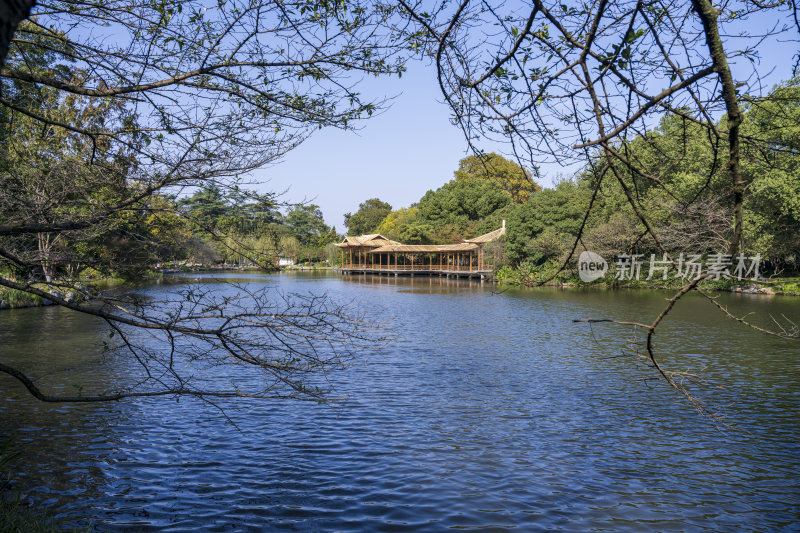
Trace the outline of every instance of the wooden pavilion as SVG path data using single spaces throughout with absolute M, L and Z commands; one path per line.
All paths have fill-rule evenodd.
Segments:
M 493 273 L 496 262 L 495 253 L 487 253 L 487 248 L 505 235 L 505 220 L 502 227 L 486 234 L 459 243 L 438 245 L 406 245 L 387 239 L 379 234 L 364 235 L 357 237 L 346 237 L 342 243 L 336 244 L 342 251 L 342 272 L 347 273 L 368 273 L 442 275 L 452 275 L 482 278 Z
M 368 253 L 373 250 L 388 245 L 399 245 L 400 243 L 389 239 L 379 234 L 369 234 L 358 236 L 347 236 L 342 243 L 336 244 L 342 251 L 342 265 L 346 264 L 352 268 L 363 268 L 367 265 Z

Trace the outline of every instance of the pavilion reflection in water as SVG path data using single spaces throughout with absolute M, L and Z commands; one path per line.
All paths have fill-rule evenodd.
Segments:
M 395 275 L 432 275 L 462 277 L 478 277 L 482 279 L 492 275 L 502 260 L 503 249 L 501 241 L 506 232 L 504 220 L 502 227 L 483 235 L 454 244 L 432 245 L 406 245 L 389 239 L 379 234 L 374 234 L 346 237 L 342 243 L 337 244 L 342 254 L 342 273 L 347 274 L 361 274 L 371 273 Z

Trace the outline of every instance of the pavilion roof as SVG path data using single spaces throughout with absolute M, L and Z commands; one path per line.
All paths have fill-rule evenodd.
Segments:
M 400 244 L 383 246 L 379 248 L 371 250 L 368 253 L 404 252 L 419 253 L 449 252 L 470 251 L 478 248 L 478 244 L 469 243 L 464 243 L 441 245 L 404 245 Z
M 498 239 L 506 234 L 506 229 L 504 224 L 504 226 L 493 231 L 477 237 L 471 239 L 467 239 L 463 242 L 469 243 L 473 243 L 480 244 L 494 241 Z
M 346 236 L 342 242 L 335 245 L 343 248 L 352 247 L 379 247 L 389 245 L 399 245 L 400 243 L 389 239 L 379 234 L 366 234 L 368 235 L 352 236 Z

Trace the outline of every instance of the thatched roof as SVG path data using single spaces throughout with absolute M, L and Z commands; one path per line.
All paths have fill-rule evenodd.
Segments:
M 400 243 L 391 240 L 379 234 L 367 234 L 369 235 L 353 236 L 346 236 L 342 242 L 335 245 L 343 248 L 352 247 L 379 247 L 389 245 L 399 245 Z
M 371 250 L 366 253 L 404 252 L 419 253 L 454 252 L 470 251 L 478 248 L 477 244 L 467 243 L 460 243 L 458 244 L 436 245 L 404 245 L 400 244 L 383 246 L 379 248 Z
M 505 225 L 498 229 L 480 236 L 471 239 L 467 239 L 463 242 L 472 243 L 481 244 L 494 241 L 498 239 L 506 234 L 506 230 Z
M 503 227 L 483 235 L 470 239 L 466 239 L 463 243 L 440 245 L 405 245 L 387 238 L 379 234 L 372 234 L 356 236 L 348 236 L 340 243 L 335 245 L 341 248 L 360 247 L 374 248 L 367 253 L 403 252 L 414 253 L 457 252 L 467 251 L 476 249 L 478 245 L 497 240 L 506 233 L 505 220 Z

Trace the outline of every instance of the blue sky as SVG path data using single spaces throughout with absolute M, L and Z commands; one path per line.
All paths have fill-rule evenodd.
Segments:
M 284 161 L 251 174 L 256 181 L 265 182 L 259 189 L 277 191 L 289 190 L 282 200 L 290 202 L 308 201 L 321 207 L 327 223 L 344 233 L 343 217 L 346 212 L 355 212 L 364 200 L 375 197 L 388 202 L 395 208 L 405 207 L 418 200 L 427 190 L 437 188 L 451 179 L 460 159 L 467 155 L 463 133 L 449 122 L 449 109 L 442 101 L 433 68 L 419 62 L 409 64 L 409 71 L 400 78 L 367 79 L 362 90 L 364 94 L 380 98 L 386 95 L 397 95 L 390 107 L 383 114 L 366 120 L 359 131 L 322 130 L 314 133 L 307 141 L 284 157 Z

